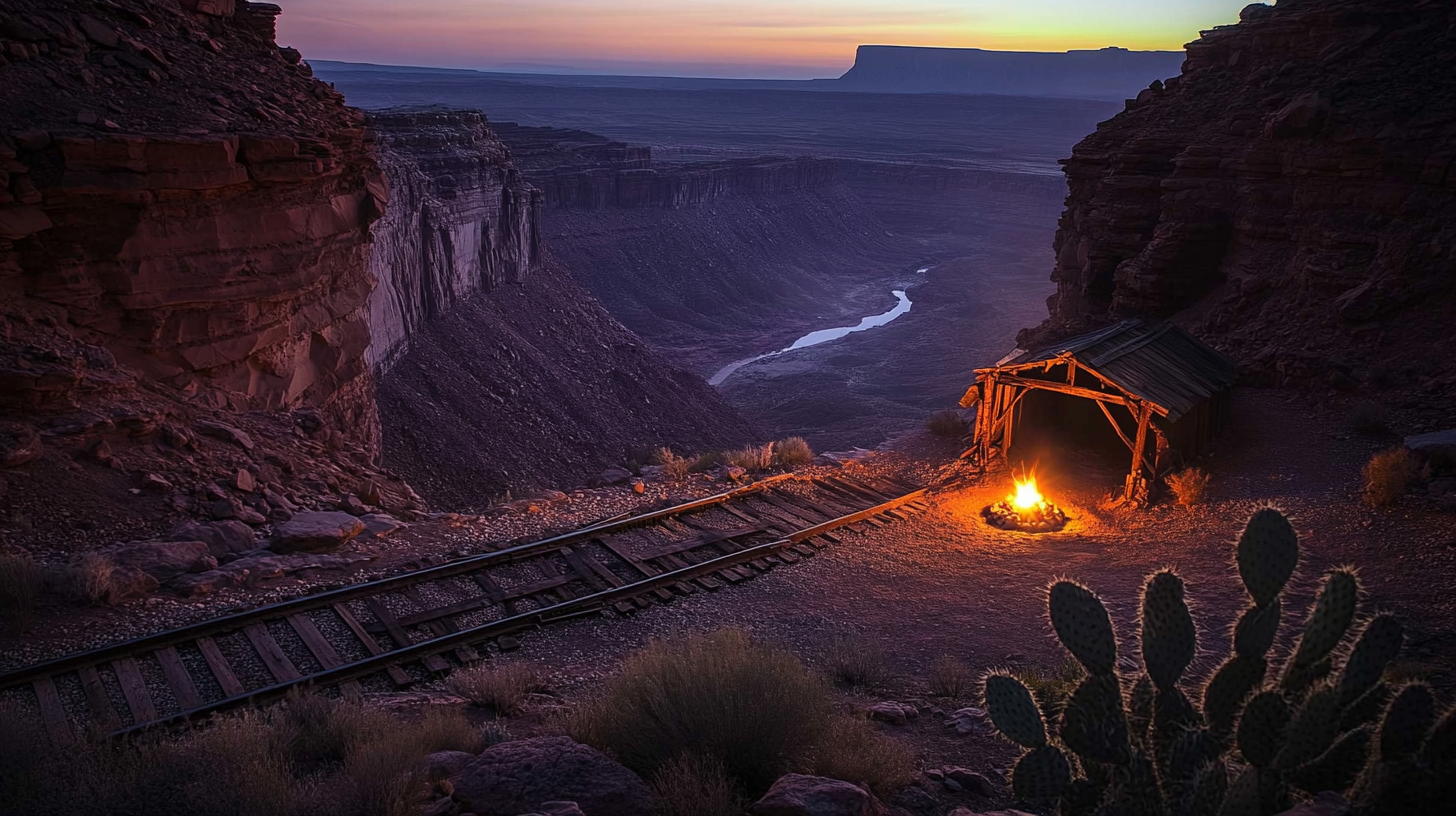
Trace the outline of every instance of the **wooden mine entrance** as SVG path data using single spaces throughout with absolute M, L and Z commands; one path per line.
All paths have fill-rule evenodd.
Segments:
M 1125 502 L 1143 504 L 1162 476 L 1185 461 L 1202 454 L 1227 423 L 1236 368 L 1233 362 L 1170 322 L 1150 326 L 1139 320 L 1129 320 L 1032 352 L 1017 352 L 993 367 L 976 370 L 976 380 L 960 403 L 966 408 L 977 407 L 973 447 L 963 455 L 985 471 L 1010 466 L 1011 447 L 1021 426 L 1030 421 L 1062 435 L 1085 429 L 1089 417 L 1102 416 L 1129 453 L 1131 464 L 1121 495 Z

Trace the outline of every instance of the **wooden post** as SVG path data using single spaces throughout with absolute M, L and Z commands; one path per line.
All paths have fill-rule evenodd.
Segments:
M 1011 388 L 1007 390 L 1010 397 L 1006 410 L 1005 427 L 1003 438 L 1003 454 L 1008 466 L 1012 463 L 1010 458 L 1016 408 L 1019 404 L 1020 388 Z
M 1132 453 L 1132 464 L 1125 490 L 1125 500 L 1129 502 L 1136 502 L 1144 468 L 1143 453 L 1146 443 L 1150 421 L 1151 407 L 1149 403 L 1140 402 L 1138 406 L 1138 427 Z

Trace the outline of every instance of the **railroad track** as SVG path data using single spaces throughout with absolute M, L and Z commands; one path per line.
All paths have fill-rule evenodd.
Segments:
M 560 535 L 395 576 L 286 601 L 66 656 L 0 675 L 0 691 L 7 695 L 30 693 L 49 734 L 61 740 L 82 732 L 119 736 L 279 698 L 294 689 L 338 687 L 346 696 L 361 693 L 365 682 L 404 687 L 482 660 L 481 648 L 513 649 L 513 634 L 555 622 L 608 611 L 622 615 L 699 592 L 712 592 L 809 556 L 838 539 L 832 531 L 854 525 L 881 525 L 925 508 L 922 489 L 881 478 L 838 473 L 827 477 L 779 476 L 710 497 L 638 515 L 605 521 Z

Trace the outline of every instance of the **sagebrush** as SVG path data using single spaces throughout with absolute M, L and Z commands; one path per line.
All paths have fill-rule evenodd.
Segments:
M 445 683 L 447 689 L 464 698 L 472 705 L 493 711 L 500 715 L 509 716 L 519 713 L 527 695 L 541 689 L 541 683 L 534 669 L 525 663 L 508 662 L 498 665 L 485 665 L 457 670 L 448 677 Z
M 804 466 L 812 463 L 815 457 L 813 450 L 807 441 L 799 436 L 785 438 L 776 442 L 773 447 L 772 462 L 774 466 L 788 469 Z
M 1404 448 L 1395 448 L 1375 453 L 1363 469 L 1365 499 L 1374 506 L 1391 506 L 1406 492 L 1411 480 L 1413 468 L 1410 452 Z
M 728 465 L 741 468 L 750 473 L 755 473 L 766 470 L 772 466 L 774 446 L 772 442 L 761 446 L 748 446 L 737 450 L 729 451 L 724 454 L 724 462 Z
M 1170 490 L 1179 504 L 1189 508 L 1202 503 L 1211 476 L 1202 469 L 1197 467 L 1189 467 L 1168 475 L 1165 480 Z

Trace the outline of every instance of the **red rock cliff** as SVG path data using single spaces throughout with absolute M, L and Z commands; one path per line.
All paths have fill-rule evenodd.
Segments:
M 296 50 L 278 47 L 272 38 L 277 6 L 228 0 L 120 0 L 103 4 L 65 0 L 0 0 L 0 292 L 17 333 L 40 317 L 85 343 L 109 351 L 123 366 L 217 406 L 238 410 L 317 405 L 370 446 L 378 435 L 372 387 L 363 356 L 370 337 L 363 309 L 372 284 L 366 268 L 370 223 L 380 215 L 387 195 L 380 172 L 363 141 L 362 116 L 313 75 Z M 56 388 L 38 376 L 12 378 L 19 389 Z
M 1292 380 L 1367 375 L 1373 369 L 1415 362 L 1436 389 L 1452 387 L 1453 351 L 1448 322 L 1456 310 L 1456 5 L 1436 0 L 1284 0 L 1276 6 L 1249 5 L 1237 25 L 1210 30 L 1189 45 L 1181 76 L 1146 90 L 1077 146 L 1064 165 L 1070 189 L 1055 241 L 1057 293 L 1049 300 L 1050 320 L 1018 337 L 1024 347 L 1126 315 L 1183 314 L 1181 318 L 1252 368 Z

